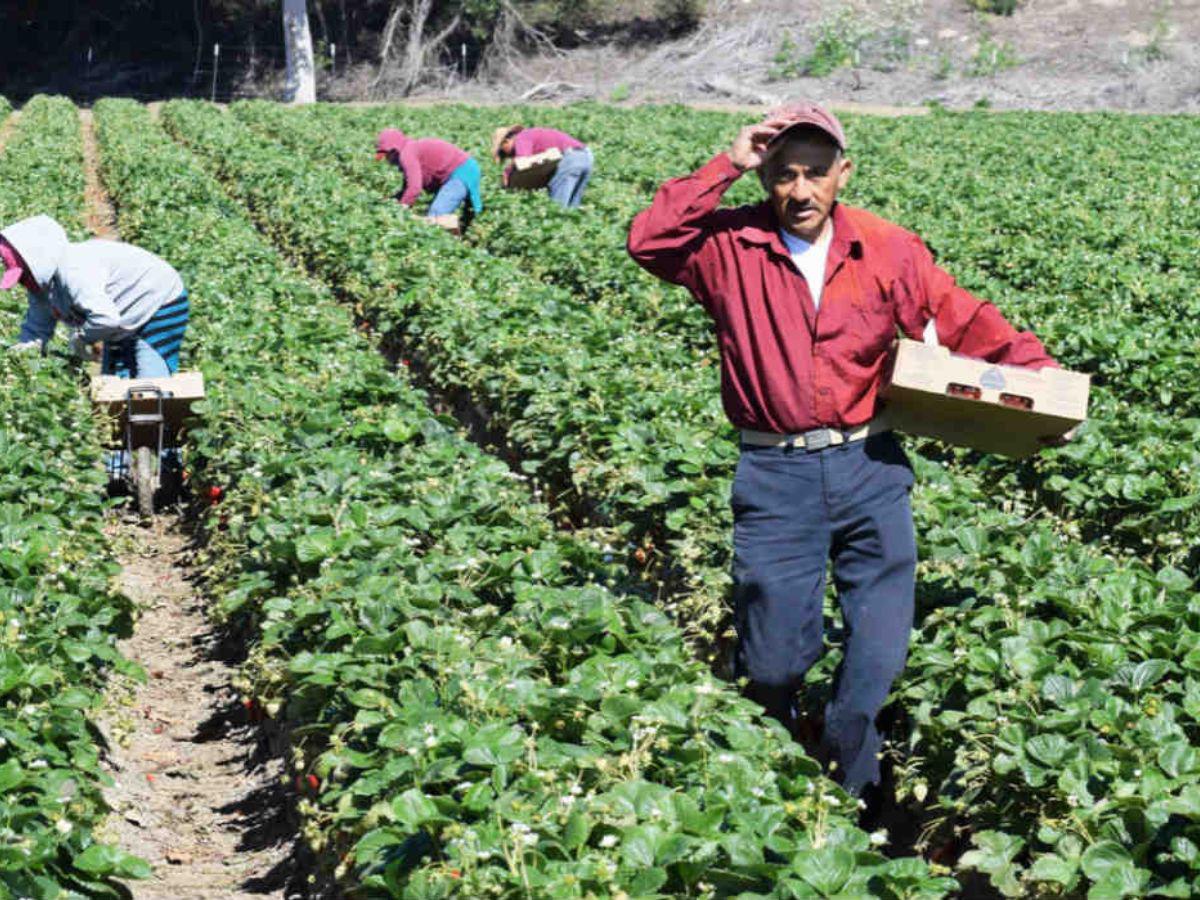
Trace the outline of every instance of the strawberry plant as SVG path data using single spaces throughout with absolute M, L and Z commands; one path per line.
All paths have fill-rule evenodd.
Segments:
M 1177 475 L 1192 479 L 1192 423 L 1134 404 L 1141 395 L 1098 378 L 1096 423 L 1079 446 L 1019 465 L 926 447 L 915 461 L 921 486 L 914 498 L 922 544 L 922 619 L 909 670 L 898 690 L 910 717 L 895 737 L 903 750 L 899 790 L 924 804 L 975 845 L 961 864 L 983 871 L 1006 893 L 1092 886 L 1098 892 L 1187 892 L 1195 876 L 1171 841 L 1194 826 L 1189 771 L 1158 755 L 1163 742 L 1190 748 L 1197 740 L 1186 694 L 1195 669 L 1171 648 L 1189 645 L 1195 590 L 1185 568 L 1191 543 L 1166 529 L 1145 533 L 1152 516 L 1194 535 L 1196 525 Z M 395 329 L 424 354 L 423 369 L 434 383 L 484 402 L 532 471 L 564 495 L 573 489 L 632 535 L 668 533 L 674 564 L 690 568 L 692 593 L 672 594 L 672 603 L 717 621 L 726 549 L 725 482 L 734 450 L 725 443 L 713 383 L 684 337 L 631 315 L 584 308 L 554 287 L 533 283 L 522 269 L 409 224 L 375 196 L 201 106 L 173 105 L 165 113 L 171 129 L 203 154 L 268 233 L 386 330 Z M 1013 307 L 1058 337 L 1072 313 L 1012 298 Z M 1139 466 L 1134 477 L 1110 486 L 1113 473 L 1087 464 L 1089 453 Z M 306 197 L 321 195 L 323 216 L 305 214 Z M 1065 338 L 1065 362 L 1089 368 Z M 1116 510 L 1098 503 L 1114 489 L 1123 502 Z M 1187 368 L 1186 340 L 1173 361 Z M 1002 121 L 992 138 L 1012 142 Z M 1182 126 L 1167 121 L 1163 140 Z M 1082 329 L 1099 342 L 1104 329 Z
M 247 692 L 290 730 L 305 836 L 352 893 L 367 896 L 465 896 L 730 895 L 787 897 L 842 894 L 935 897 L 954 887 L 916 859 L 885 859 L 853 824 L 852 804 L 779 729 L 694 660 L 679 631 L 588 535 L 559 532 L 522 477 L 465 441 L 382 356 L 329 291 L 288 267 L 196 163 L 132 103 L 105 101 L 97 109 L 106 180 L 118 203 L 124 232 L 181 263 L 206 311 L 196 322 L 197 352 L 211 389 L 203 426 L 194 433 L 197 477 L 223 483 L 227 529 L 208 533 L 207 578 L 222 615 L 243 619 L 258 637 L 245 671 Z M 385 235 L 386 252 L 399 252 L 411 234 Z
M 101 450 L 76 367 L 58 355 L 0 354 L 0 895 L 38 898 L 123 896 L 113 879 L 148 876 L 147 864 L 97 840 L 94 833 L 108 813 L 99 789 L 103 779 L 95 727 L 89 719 L 102 702 L 103 674 L 110 668 L 133 674 L 137 670 L 119 656 L 115 640 L 131 628 L 131 603 L 113 587 L 118 570 L 103 532 L 105 504 Z M 0 221 L 9 222 L 41 211 L 53 215 L 78 236 L 82 232 L 83 193 L 82 146 L 76 109 L 65 99 L 37 97 L 27 103 L 0 156 Z M 0 294 L 0 331 L 11 341 L 26 310 L 23 290 Z

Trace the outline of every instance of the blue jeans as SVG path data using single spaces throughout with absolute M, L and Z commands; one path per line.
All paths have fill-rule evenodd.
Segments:
M 477 161 L 470 157 L 453 171 L 448 179 L 438 190 L 426 215 L 432 217 L 453 213 L 469 199 L 470 205 L 468 216 L 481 212 L 483 208 L 480 191 L 481 171 Z
M 880 779 L 881 737 L 875 721 L 905 662 L 914 609 L 916 549 L 909 493 L 914 479 L 908 461 L 893 434 L 885 433 L 809 454 L 802 449 L 743 447 L 733 487 L 735 621 L 739 638 L 737 671 L 752 680 L 751 694 L 788 727 L 795 723 L 795 693 L 824 648 L 823 599 L 827 564 L 830 560 L 845 628 L 844 656 L 825 715 L 824 748 L 837 762 L 844 786 L 854 794 Z
M 427 213 L 428 217 L 444 215 L 456 212 L 468 197 L 468 187 L 463 183 L 455 179 L 450 179 L 442 185 L 436 194 Z
M 107 375 L 116 375 L 123 378 L 131 377 L 148 378 L 169 376 L 178 370 L 180 350 L 190 317 L 190 302 L 188 293 L 185 289 L 179 298 L 162 305 L 135 335 L 120 340 L 105 342 L 103 347 L 102 372 Z
M 567 151 L 558 165 L 547 187 L 550 197 L 565 208 L 579 208 L 584 192 L 589 182 L 595 159 L 590 148 L 585 147 Z
M 117 344 L 105 343 L 103 349 L 102 370 L 103 374 L 120 374 L 124 377 L 129 377 L 129 371 L 135 372 L 138 378 L 166 377 L 172 374 L 166 361 L 148 342 L 139 338 Z M 129 366 L 131 360 L 133 365 Z

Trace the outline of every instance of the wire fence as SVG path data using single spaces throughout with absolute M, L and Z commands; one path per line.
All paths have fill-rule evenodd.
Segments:
M 91 49 L 87 51 L 75 78 L 60 70 L 55 80 L 54 90 L 88 103 L 105 96 L 118 95 L 146 102 L 168 98 L 197 98 L 223 103 L 246 98 L 282 95 L 286 66 L 286 51 L 282 45 L 210 43 L 204 46 L 185 70 L 180 64 L 142 63 L 103 59 Z M 316 78 L 318 98 L 345 94 L 351 85 L 340 91 L 338 87 L 357 73 L 361 80 L 363 57 L 353 58 L 334 44 L 322 44 L 315 48 Z M 464 43 L 453 55 L 453 63 L 439 66 L 439 76 L 451 80 L 465 80 L 476 63 L 476 54 Z
M 186 70 L 179 64 L 147 63 L 139 64 L 101 58 L 91 50 L 86 54 L 75 78 L 61 71 L 56 78 L 54 89 L 87 103 L 104 96 L 117 95 L 145 101 L 176 97 L 196 98 L 226 103 L 239 99 L 275 94 L 282 91 L 286 67 L 286 52 L 282 46 L 214 44 L 206 45 Z M 328 94 L 338 80 L 350 72 L 346 53 L 339 59 L 336 45 L 315 53 L 317 95 Z

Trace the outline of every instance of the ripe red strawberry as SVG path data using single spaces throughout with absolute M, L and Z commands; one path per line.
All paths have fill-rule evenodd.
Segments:
M 320 786 L 320 781 L 316 775 L 309 773 L 306 778 L 308 786 L 314 791 L 318 790 Z
M 223 498 L 223 489 L 219 486 L 213 485 L 209 487 L 207 495 L 209 503 L 209 505 L 215 505 Z

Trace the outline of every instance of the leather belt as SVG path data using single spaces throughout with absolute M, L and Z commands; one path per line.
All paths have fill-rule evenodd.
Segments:
M 826 448 L 862 440 L 872 435 L 889 431 L 893 428 L 883 415 L 876 417 L 869 422 L 850 430 L 844 430 L 829 428 L 819 428 L 796 434 L 783 434 L 745 429 L 741 430 L 741 442 L 747 445 L 765 447 L 792 447 L 811 452 L 817 452 Z

